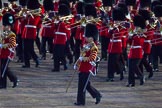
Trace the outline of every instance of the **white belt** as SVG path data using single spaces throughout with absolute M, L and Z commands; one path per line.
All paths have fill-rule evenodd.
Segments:
M 66 33 L 62 32 L 55 32 L 56 35 L 65 35 L 66 37 Z
M 25 27 L 34 28 L 36 28 L 36 26 L 32 25 L 25 25 Z
M 111 38 L 110 42 L 121 42 L 121 39 L 113 40 Z
M 43 27 L 47 28 L 51 28 L 51 26 L 43 25 Z
M 121 37 L 126 38 L 128 36 L 123 36 Z
M 131 48 L 135 49 L 136 48 L 141 48 L 141 46 L 131 46 Z
M 144 42 L 150 43 L 152 41 L 150 40 L 144 40 Z

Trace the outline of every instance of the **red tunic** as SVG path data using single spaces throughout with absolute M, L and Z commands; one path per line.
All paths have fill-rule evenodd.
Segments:
M 66 27 L 66 24 L 64 22 L 60 22 L 59 21 L 58 26 L 54 35 L 54 39 L 53 44 L 58 44 L 65 45 L 67 40 L 68 40 L 69 31 Z
M 82 26 L 78 26 L 76 30 L 76 33 L 74 38 L 78 40 L 83 40 L 84 28 Z
M 122 39 L 122 34 L 120 30 L 118 29 L 120 28 L 115 28 L 109 32 L 111 37 L 110 42 L 108 46 L 108 53 L 122 53 L 122 42 L 121 37 Z
M 156 25 L 155 29 L 152 41 L 150 42 L 154 45 L 162 45 L 162 40 L 161 35 L 162 37 L 160 30 L 158 29 L 161 29 L 157 26 Z M 161 25 L 161 24 L 160 23 L 160 25 Z
M 50 24 L 48 25 L 42 25 L 42 29 L 41 34 L 42 37 L 53 37 L 54 35 L 55 30 L 54 27 L 55 29 L 54 24 Z
M 151 26 L 147 26 L 147 30 L 144 34 L 146 35 L 146 37 L 144 41 L 143 49 L 145 54 L 150 54 L 151 50 L 151 45 L 152 47 L 151 41 L 153 37 L 154 34 L 154 30 L 149 27 Z
M 128 40 L 132 42 L 131 43 L 130 50 L 128 54 L 128 58 L 133 59 L 142 59 L 143 57 L 143 52 L 144 54 L 143 49 L 144 37 L 141 37 L 137 35 L 134 35 L 131 40 Z
M 25 27 L 23 31 L 22 38 L 27 39 L 36 39 L 37 31 L 37 27 L 39 27 L 39 25 L 38 25 L 40 21 L 40 16 L 35 16 L 33 17 L 28 17 L 27 20 L 27 25 L 26 23 Z
M 99 33 L 101 37 L 105 36 L 103 37 L 109 37 L 107 38 L 111 37 L 109 35 L 108 29 L 109 29 L 107 25 L 102 24 L 99 30 Z
M 9 48 L 13 48 L 16 47 L 16 35 L 14 33 L 10 33 L 8 37 L 2 40 L 2 44 L 5 45 L 6 44 L 8 45 L 4 48 L 1 48 L 0 51 L 0 59 L 4 59 L 8 58 L 9 55 L 10 57 L 10 53 L 11 53 L 9 49 Z
M 97 56 L 98 50 L 97 46 L 95 45 L 89 50 L 84 52 L 83 56 L 88 58 L 85 60 L 87 61 L 82 61 L 80 62 L 79 71 L 83 73 L 89 73 L 90 70 L 93 70 L 93 66 L 89 63 L 95 60 Z

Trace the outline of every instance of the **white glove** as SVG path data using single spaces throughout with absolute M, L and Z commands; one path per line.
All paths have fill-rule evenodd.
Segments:
M 73 67 L 75 71 L 77 68 L 77 66 L 75 65 Z
M 0 44 L 0 48 L 2 48 L 2 44 Z
M 79 60 L 82 61 L 83 61 L 83 57 L 79 57 Z

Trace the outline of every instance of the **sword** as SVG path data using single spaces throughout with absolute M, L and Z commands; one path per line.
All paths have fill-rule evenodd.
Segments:
M 2 74 L 2 78 L 3 78 L 6 72 L 7 67 L 9 63 L 9 60 L 11 59 L 8 58 L 4 68 Z
M 73 73 L 71 80 L 69 81 L 67 85 L 66 92 L 67 93 L 70 86 L 74 78 L 75 74 L 77 70 L 76 69 Z

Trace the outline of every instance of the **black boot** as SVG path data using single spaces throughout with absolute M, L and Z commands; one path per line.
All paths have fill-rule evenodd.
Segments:
M 76 102 L 75 104 L 74 102 L 74 105 L 79 106 L 84 106 L 86 104 Z
M 95 104 L 99 104 L 101 100 L 102 96 L 101 93 L 100 95 L 96 97 L 96 101 Z
M 13 83 L 12 89 L 13 88 L 14 88 L 18 86 L 18 84 L 19 80 L 15 80 Z

